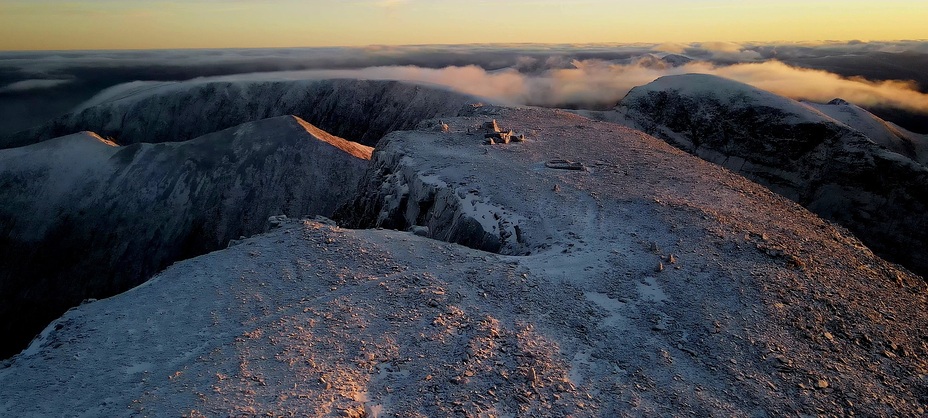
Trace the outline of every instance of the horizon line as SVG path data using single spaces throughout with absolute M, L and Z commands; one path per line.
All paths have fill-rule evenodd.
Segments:
M 536 43 L 532 42 L 467 43 L 403 44 L 332 45 L 328 46 L 275 46 L 253 47 L 176 47 L 154 48 L 107 48 L 85 49 L 0 49 L 0 53 L 59 52 L 127 52 L 152 51 L 247 50 L 316 49 L 357 49 L 380 48 L 398 48 L 492 46 L 499 47 L 536 46 L 572 46 L 576 47 L 593 46 L 654 46 L 666 44 L 681 44 L 688 45 L 717 42 L 740 44 L 744 46 L 817 44 L 817 45 L 858 43 L 862 44 L 875 43 L 909 43 L 928 42 L 928 38 L 922 39 L 816 39 L 797 41 L 776 40 L 770 41 L 742 41 L 720 40 L 685 41 L 641 42 L 565 42 L 561 43 L 541 42 Z

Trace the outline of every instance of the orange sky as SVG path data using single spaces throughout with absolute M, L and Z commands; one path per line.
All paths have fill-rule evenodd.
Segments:
M 666 0 L 646 2 L 626 0 L 523 0 L 501 1 L 449 0 L 276 0 L 255 1 L 235 0 L 107 0 L 85 1 L 31 0 L 0 0 L 0 50 L 215 48 L 309 46 L 353 46 L 379 44 L 545 43 L 738 41 L 877 40 L 928 39 L 928 2 L 922 0 L 860 1 L 856 0 L 752 1 L 712 0 Z

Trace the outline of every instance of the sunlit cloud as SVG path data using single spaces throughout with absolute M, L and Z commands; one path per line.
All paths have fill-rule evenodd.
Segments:
M 823 102 L 839 97 L 859 105 L 870 106 L 892 107 L 924 113 L 928 113 L 928 94 L 919 92 L 914 82 L 898 80 L 872 81 L 860 77 L 846 78 L 824 71 L 792 67 L 776 60 L 762 63 L 751 63 L 722 67 L 708 68 L 704 72 L 744 82 L 759 88 L 792 98 Z
M 829 42 L 763 44 L 716 42 L 661 44 L 605 44 L 565 45 L 561 44 L 388 46 L 360 48 L 288 48 L 284 49 L 54 52 L 30 53 L 0 53 L 0 69 L 20 77 L 7 78 L 0 88 L 7 92 L 56 87 L 71 79 L 80 80 L 92 69 L 95 74 L 113 74 L 118 77 L 129 69 L 144 74 L 142 80 L 180 80 L 212 74 L 265 74 L 230 77 L 345 78 L 392 79 L 432 84 L 510 104 L 577 107 L 602 109 L 615 106 L 631 88 L 648 83 L 662 76 L 689 73 L 713 74 L 743 82 L 792 98 L 823 102 L 840 97 L 865 107 L 886 107 L 928 113 L 928 99 L 908 78 L 928 84 L 914 69 L 928 61 L 928 41 L 877 42 Z M 844 57 L 855 57 L 862 72 L 874 68 L 866 63 L 893 52 L 897 65 L 872 72 L 855 73 Z M 821 67 L 833 72 L 803 68 L 803 62 L 826 63 L 832 57 L 841 57 L 840 64 Z M 694 60 L 674 56 L 665 58 L 670 53 L 683 55 Z M 866 74 L 875 78 L 851 77 L 856 74 Z M 163 79 L 159 74 L 165 70 L 170 75 Z
M 693 73 L 712 74 L 738 81 L 791 98 L 820 102 L 826 102 L 839 97 L 863 106 L 883 106 L 928 113 L 928 94 L 918 92 L 913 82 L 893 80 L 872 81 L 857 77 L 847 78 L 825 71 L 793 67 L 777 61 L 720 65 L 704 62 L 694 62 L 680 66 L 663 68 L 643 65 L 637 62 L 621 64 L 598 60 L 574 60 L 569 68 L 552 68 L 537 74 L 526 74 L 514 68 L 490 71 L 477 66 L 453 66 L 437 69 L 408 66 L 375 67 L 350 70 L 324 70 L 229 76 L 219 79 L 230 80 L 279 78 L 292 79 L 350 78 L 409 81 L 447 87 L 456 91 L 494 100 L 500 103 L 545 106 L 573 106 L 603 108 L 615 106 L 632 88 L 643 85 L 663 76 Z M 527 65 L 537 64 L 528 59 L 523 62 Z
M 677 54 L 681 54 L 685 52 L 690 46 L 688 44 L 680 43 L 665 43 L 657 45 L 652 49 L 659 52 L 664 52 Z

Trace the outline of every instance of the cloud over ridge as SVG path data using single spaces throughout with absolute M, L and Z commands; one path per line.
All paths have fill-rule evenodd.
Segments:
M 0 134 L 28 128 L 61 114 L 116 86 L 134 82 L 170 82 L 217 77 L 265 79 L 282 78 L 364 78 L 406 80 L 437 85 L 511 104 L 600 109 L 613 107 L 632 87 L 645 84 L 661 76 L 689 73 L 713 74 L 743 82 L 792 98 L 823 102 L 840 97 L 865 107 L 877 115 L 916 132 L 928 133 L 928 74 L 920 69 L 928 68 L 928 41 L 917 41 L 764 43 L 706 42 L 651 44 L 498 44 L 394 46 L 378 45 L 366 47 L 105 51 L 64 51 L 0 52 L 0 117 Z M 128 95 L 132 89 L 115 89 Z
M 28 79 L 11 83 L 4 86 L 0 87 L 0 93 L 17 92 L 23 92 L 33 90 L 37 90 L 48 89 L 72 82 L 72 80 L 60 79 Z
M 725 65 L 714 64 L 704 61 L 696 61 L 678 66 L 655 66 L 648 61 L 618 63 L 592 59 L 571 61 L 568 68 L 554 67 L 526 74 L 513 67 L 490 71 L 475 65 L 428 68 L 416 66 L 387 66 L 342 70 L 318 70 L 226 76 L 218 78 L 224 80 L 250 79 L 349 78 L 408 81 L 443 86 L 460 92 L 483 97 L 507 104 L 564 107 L 604 108 L 614 106 L 634 87 L 646 84 L 663 76 L 692 73 L 711 74 L 738 81 L 791 98 L 819 102 L 826 102 L 839 97 L 860 105 L 898 108 L 928 114 L 928 94 L 919 92 L 914 82 L 897 80 L 873 81 L 860 77 L 844 77 L 830 72 L 792 66 L 776 60 Z

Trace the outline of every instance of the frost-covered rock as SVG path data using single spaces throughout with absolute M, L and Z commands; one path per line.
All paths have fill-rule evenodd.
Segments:
M 923 165 L 928 165 L 928 135 L 914 133 L 882 119 L 862 108 L 841 99 L 835 99 L 827 104 L 805 103 L 805 104 L 862 133 L 875 142 L 894 152 L 912 159 Z
M 110 296 L 135 286 L 173 262 L 226 247 L 232 239 L 265 231 L 269 216 L 331 215 L 353 192 L 368 164 L 371 149 L 327 134 L 294 117 L 286 116 L 249 123 L 182 143 L 140 144 L 120 147 L 92 133 L 76 134 L 25 147 L 0 151 L 0 334 L 4 335 L 0 354 L 4 357 L 21 349 L 46 323 L 85 298 Z
M 537 133 L 530 142 L 490 148 L 465 128 L 480 125 L 489 114 L 447 119 L 451 132 L 394 132 L 374 154 L 379 166 L 365 185 L 369 214 L 441 233 L 443 213 L 450 222 L 473 219 L 486 237 L 501 226 L 519 225 L 523 239 L 506 243 L 532 252 L 493 254 L 400 231 L 343 229 L 312 222 L 292 222 L 234 247 L 175 264 L 154 279 L 126 293 L 75 308 L 44 330 L 38 339 L 0 371 L 0 416 L 124 415 L 177 416 L 479 416 L 759 416 L 832 414 L 842 416 L 920 416 L 926 390 L 928 309 L 928 283 L 875 256 L 856 239 L 794 203 L 734 173 L 694 157 L 642 132 L 553 110 L 487 108 L 503 126 L 531 127 Z M 585 164 L 582 171 L 547 168 L 545 162 L 558 158 Z
M 782 97 L 744 84 L 714 76 L 692 74 L 660 78 L 651 84 L 633 89 L 620 103 L 619 110 L 637 127 L 691 153 L 735 171 L 801 204 L 816 213 L 850 229 L 877 252 L 924 275 L 928 272 L 928 168 L 909 157 L 918 157 L 922 146 L 892 133 L 891 126 L 860 110 L 840 104 L 813 106 Z
M 248 122 L 278 116 L 295 115 L 332 134 L 371 146 L 388 132 L 415 128 L 420 121 L 437 117 L 458 115 L 477 99 L 438 88 L 393 81 L 335 80 L 255 81 L 216 81 L 196 79 L 177 83 L 159 83 L 143 88 L 115 87 L 92 99 L 86 106 L 38 127 L 0 139 L 0 148 L 22 146 L 83 130 L 92 131 L 115 140 L 122 145 L 186 140 Z
M 345 225 L 356 228 L 378 227 L 402 230 L 415 230 L 416 226 L 426 227 L 431 237 L 487 251 L 517 254 L 527 251 L 522 239 L 518 216 L 498 205 L 489 204 L 481 191 L 448 181 L 432 173 L 432 168 L 445 165 L 443 160 L 452 144 L 460 145 L 461 136 L 452 137 L 429 131 L 409 131 L 390 134 L 379 143 L 358 197 L 338 211 L 337 218 Z M 458 179 L 462 173 L 452 173 L 453 179 Z M 461 155 L 461 159 L 470 159 L 468 155 Z

